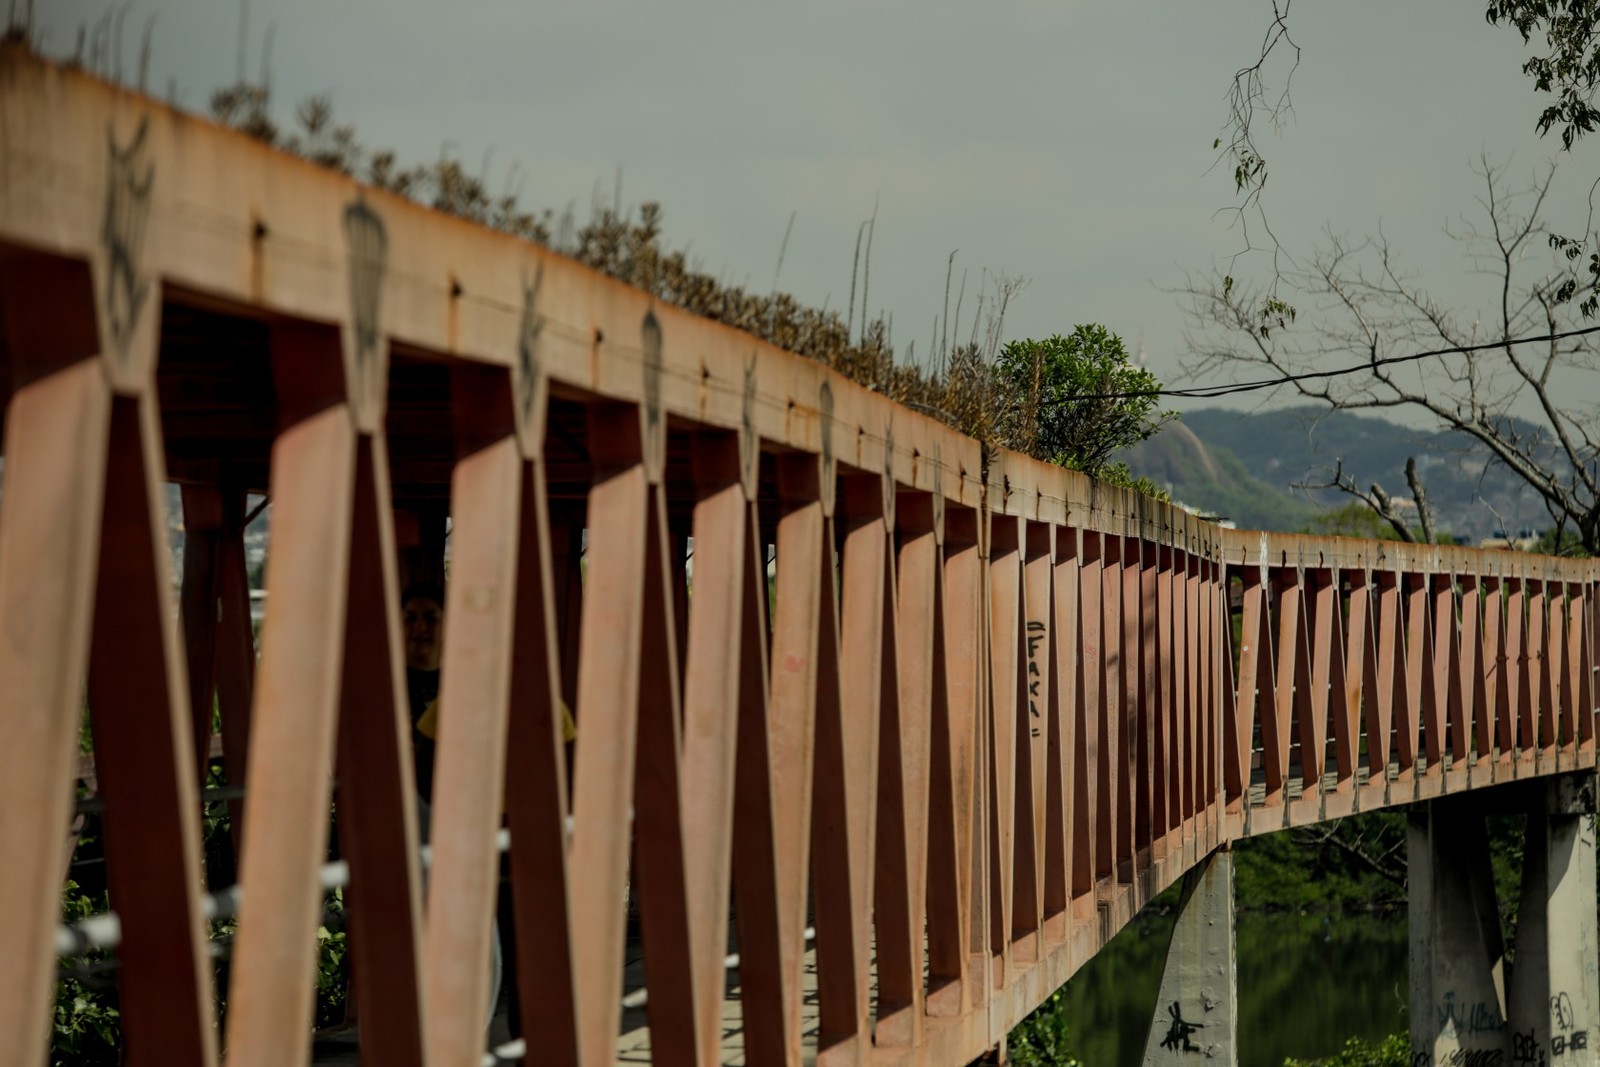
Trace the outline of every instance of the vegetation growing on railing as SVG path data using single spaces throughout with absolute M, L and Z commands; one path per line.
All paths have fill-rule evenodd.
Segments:
M 587 223 L 578 224 L 572 211 L 527 210 L 515 194 L 491 195 L 485 175 L 471 175 L 458 160 L 443 154 L 435 163 L 401 167 L 394 151 L 367 149 L 349 124 L 336 123 L 330 99 L 315 95 L 298 105 L 294 131 L 284 132 L 272 117 L 268 86 L 241 81 L 212 93 L 211 110 L 217 120 L 316 163 L 465 219 L 556 250 L 684 310 L 741 329 L 785 349 L 818 361 L 861 384 L 937 419 L 991 446 L 1008 448 L 1165 499 L 1164 491 L 1109 458 L 1120 449 L 1149 437 L 1178 413 L 1158 410 L 1156 377 L 1131 363 L 1122 339 L 1101 325 L 1079 325 L 1069 336 L 1001 343 L 1009 303 L 1025 286 L 1023 279 L 984 273 L 966 340 L 961 339 L 964 279 L 951 318 L 949 277 L 932 351 L 917 359 L 914 340 L 900 353 L 895 347 L 892 316 L 868 312 L 871 219 L 864 259 L 858 235 L 847 312 L 806 306 L 775 286 L 766 294 L 731 285 L 693 267 L 685 250 L 669 250 L 662 241 L 662 206 L 650 201 L 625 211 L 617 197 L 610 206 L 594 203 Z M 862 296 L 858 320 L 856 300 L 858 274 Z
M 493 195 L 487 171 L 476 175 L 445 151 L 432 163 L 404 165 L 395 150 L 366 146 L 352 124 L 336 121 L 330 97 L 316 94 L 300 102 L 287 129 L 274 115 L 270 78 L 265 66 L 257 82 L 242 76 L 210 93 L 209 108 L 216 121 L 311 162 L 477 224 L 553 249 L 693 314 L 742 329 L 776 346 L 816 360 L 866 387 L 935 418 L 989 446 L 1015 450 L 1164 498 L 1161 489 L 1104 458 L 1125 444 L 1144 439 L 1177 413 L 1155 411 L 1154 398 L 1088 401 L 1080 398 L 1108 392 L 1158 390 L 1161 384 L 1147 372 L 1130 364 L 1120 338 L 1098 325 L 1077 327 L 1068 338 L 1013 342 L 1001 356 L 1005 317 L 1010 303 L 1028 284 L 1022 278 L 984 272 L 963 340 L 964 274 L 951 311 L 954 252 L 932 341 L 919 357 L 914 340 L 897 349 L 892 315 L 869 310 L 871 235 L 876 218 L 865 221 L 858 232 L 846 311 L 806 305 L 776 287 L 784 252 L 780 249 L 772 289 L 764 294 L 726 283 L 694 266 L 686 249 L 670 249 L 662 242 L 662 206 L 649 201 L 624 211 L 618 187 L 609 206 L 594 200 L 587 221 L 580 223 L 571 205 L 561 212 L 526 207 L 514 190 Z M 85 67 L 104 79 L 121 80 L 121 69 L 95 35 L 82 28 L 67 67 Z M 1027 358 L 1023 353 L 1043 353 L 1048 374 L 1017 377 L 1004 363 Z M 36 48 L 30 21 L 11 23 L 4 38 L 10 46 Z M 150 44 L 147 33 L 137 79 L 142 91 Z M 1076 428 L 1065 449 L 1057 438 L 1062 426 Z M 1144 428 L 1129 437 L 1129 425 Z
M 985 442 L 1010 446 L 997 436 L 999 399 L 990 367 L 1000 347 L 1006 310 L 1025 282 L 1002 275 L 984 279 L 963 341 L 960 293 L 952 323 L 947 300 L 939 340 L 918 359 L 913 341 L 897 359 L 891 316 L 869 313 L 870 243 L 864 260 L 858 247 L 851 280 L 851 298 L 846 310 L 808 307 L 775 286 L 765 294 L 727 283 L 695 267 L 685 249 L 669 249 L 663 241 L 661 204 L 649 201 L 625 210 L 617 196 L 610 204 L 593 203 L 587 221 L 579 222 L 571 205 L 563 211 L 526 208 L 515 193 L 491 194 L 487 174 L 474 175 L 447 153 L 432 163 L 402 166 L 395 151 L 364 146 L 352 125 L 336 122 L 329 97 L 311 96 L 296 108 L 293 128 L 285 131 L 272 116 L 270 88 L 243 80 L 212 92 L 209 105 L 215 120 L 320 165 L 450 214 L 555 250 L 689 312 L 742 329 L 770 343 L 818 361 L 885 396 L 932 415 Z

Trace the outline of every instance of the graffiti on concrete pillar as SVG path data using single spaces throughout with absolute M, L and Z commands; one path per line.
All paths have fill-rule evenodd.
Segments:
M 1555 1030 L 1562 1031 L 1573 1029 L 1575 1024 L 1575 1013 L 1569 995 L 1565 992 L 1561 992 L 1551 998 L 1552 1025 Z
M 1443 1036 L 1460 1040 L 1482 1033 L 1494 1033 L 1504 1030 L 1506 1025 L 1497 1006 L 1483 1001 L 1457 1004 L 1454 992 L 1447 992 L 1442 1003 L 1437 1007 L 1438 1021 L 1438 1032 Z
M 1578 1029 L 1578 1022 L 1572 1001 L 1568 993 L 1563 991 L 1550 998 L 1552 1029 L 1550 1052 L 1552 1058 L 1561 1057 L 1568 1053 L 1587 1050 L 1587 1029 Z
M 1040 721 L 1042 717 L 1040 706 L 1042 673 L 1040 665 L 1040 646 L 1044 643 L 1046 632 L 1046 623 L 1039 621 L 1028 621 L 1027 626 L 1027 670 L 1028 704 L 1030 716 L 1030 735 L 1035 738 L 1041 737 Z
M 1551 1052 L 1553 1056 L 1561 1056 L 1568 1052 L 1582 1051 L 1587 1049 L 1587 1030 L 1579 1030 L 1567 1035 L 1553 1035 L 1551 1041 Z
M 147 153 L 148 118 L 144 116 L 128 145 L 119 147 L 113 127 L 107 126 L 108 168 L 101 242 L 106 265 L 101 302 L 107 328 L 118 356 L 125 362 L 137 322 L 149 292 L 149 280 L 141 270 L 143 241 L 150 210 L 154 165 Z
M 1545 1050 L 1540 1046 L 1534 1031 L 1531 1029 L 1525 1032 L 1512 1032 L 1512 1063 L 1518 1067 L 1546 1067 L 1547 1061 Z
M 1502 1067 L 1505 1056 L 1504 1048 L 1484 1049 L 1455 1049 L 1438 1054 L 1437 1067 Z M 1412 1067 L 1432 1067 L 1435 1061 L 1426 1050 L 1413 1050 Z
M 1171 1020 L 1169 1027 L 1160 1045 L 1161 1049 L 1186 1052 L 1203 1052 L 1202 1048 L 1191 1041 L 1191 1036 L 1203 1028 L 1203 1024 L 1190 1023 L 1184 1020 L 1179 1002 L 1174 1000 L 1167 1009 Z

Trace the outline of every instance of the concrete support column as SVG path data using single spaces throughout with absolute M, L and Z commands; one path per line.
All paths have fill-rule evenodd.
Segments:
M 1177 923 L 1172 936 L 1143 1063 L 1151 1067 L 1191 1063 L 1199 1056 L 1214 1067 L 1233 1067 L 1237 1062 L 1237 1019 L 1234 879 L 1232 853 L 1220 849 L 1185 875 Z
M 1507 1035 L 1503 946 L 1484 821 L 1481 813 L 1434 801 L 1408 818 L 1412 1062 L 1417 1067 L 1499 1067 L 1506 1055 Z
M 1550 787 L 1543 810 L 1530 814 L 1528 819 L 1509 1006 L 1511 1033 L 1507 1048 L 1512 1067 L 1594 1067 L 1600 1063 L 1600 983 L 1596 931 L 1596 873 L 1593 776 L 1562 777 Z

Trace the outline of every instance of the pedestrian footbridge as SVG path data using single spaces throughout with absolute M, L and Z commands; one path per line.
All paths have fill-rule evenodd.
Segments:
M 1593 834 L 1595 563 L 1511 553 L 1242 532 L 1015 454 L 998 454 L 829 370 L 527 244 L 446 216 L 10 46 L 0 53 L 0 380 L 5 420 L 0 570 L 0 1066 L 45 1062 L 57 974 L 85 948 L 113 949 L 127 1063 L 281 1066 L 310 1060 L 317 929 L 341 886 L 361 1055 L 366 1063 L 476 1066 L 485 1060 L 493 916 L 515 918 L 504 944 L 516 1032 L 497 1055 L 539 1063 L 964 1064 L 986 1055 L 1160 890 L 1188 875 L 1185 911 L 1152 1035 L 1151 1060 L 1233 1056 L 1230 841 L 1385 807 L 1411 812 L 1414 1045 L 1421 1064 L 1590 1064 L 1598 1047 Z M 448 581 L 427 877 L 419 851 L 399 591 L 420 576 Z M 1480 817 L 1488 809 L 1532 812 L 1515 974 L 1503 967 Z M 101 814 L 112 914 L 61 925 L 71 830 L 90 782 Z M 255 654 L 244 538 L 257 502 L 271 503 L 265 607 Z M 202 866 L 202 793 L 228 800 L 238 884 Z M 181 486 L 184 553 L 172 574 L 167 485 Z M 576 716 L 576 745 L 562 743 L 562 705 Z

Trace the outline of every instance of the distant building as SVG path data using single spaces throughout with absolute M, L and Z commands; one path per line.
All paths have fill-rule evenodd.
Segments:
M 1532 552 L 1537 550 L 1543 537 L 1530 531 L 1523 530 L 1515 537 L 1502 536 L 1486 538 L 1478 541 L 1476 547 L 1486 549 L 1495 549 L 1511 551 Z

